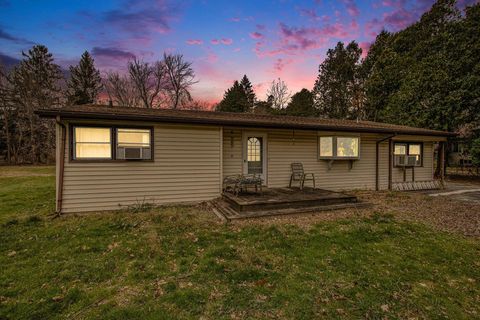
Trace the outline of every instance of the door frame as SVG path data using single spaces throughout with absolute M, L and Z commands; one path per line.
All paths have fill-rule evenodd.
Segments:
M 255 131 L 243 131 L 242 134 L 242 174 L 248 174 L 247 155 L 247 137 L 262 137 L 262 149 L 263 153 L 262 162 L 263 177 L 264 185 L 268 185 L 268 174 L 267 170 L 268 166 L 268 152 L 267 145 L 268 147 L 267 139 L 268 137 L 267 132 Z

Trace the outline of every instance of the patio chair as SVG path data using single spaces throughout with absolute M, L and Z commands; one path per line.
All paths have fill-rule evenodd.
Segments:
M 315 183 L 315 178 L 314 173 L 305 173 L 303 168 L 303 164 L 301 163 L 291 163 L 292 174 L 291 175 L 290 179 L 289 188 L 293 187 L 292 186 L 292 182 L 295 181 L 299 181 L 300 185 L 300 189 L 303 190 L 305 181 L 311 181 L 313 182 L 313 186 L 314 190 L 316 188 Z

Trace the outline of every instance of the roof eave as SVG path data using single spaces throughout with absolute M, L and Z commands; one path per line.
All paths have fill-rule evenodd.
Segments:
M 455 136 L 458 134 L 450 132 L 432 131 L 398 130 L 383 128 L 372 128 L 358 127 L 358 128 L 336 125 L 318 125 L 302 124 L 282 123 L 278 124 L 240 120 L 208 119 L 202 118 L 197 119 L 193 118 L 151 115 L 125 114 L 117 114 L 90 112 L 77 112 L 62 110 L 51 110 L 38 110 L 34 112 L 42 117 L 49 118 L 53 118 L 60 116 L 65 119 L 109 120 L 139 121 L 152 122 L 179 123 L 185 123 L 211 125 L 220 125 L 269 128 L 290 129 L 317 130 L 354 132 L 375 133 L 382 133 L 408 135 L 414 135 L 435 136 L 446 137 Z

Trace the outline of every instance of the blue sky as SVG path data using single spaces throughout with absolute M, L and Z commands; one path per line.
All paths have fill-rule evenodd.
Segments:
M 164 51 L 183 54 L 187 60 L 192 61 L 199 81 L 192 90 L 194 98 L 209 102 L 217 102 L 233 81 L 247 74 L 252 82 L 259 98 L 263 99 L 269 83 L 279 77 L 286 82 L 293 93 L 304 87 L 311 89 L 317 74 L 318 66 L 322 61 L 328 48 L 334 47 L 337 41 L 357 41 L 366 53 L 376 34 L 383 28 L 392 31 L 400 30 L 417 20 L 432 4 L 433 0 L 409 1 L 378 0 L 366 1 L 345 0 L 337 1 L 316 0 L 306 1 L 208 1 L 130 0 L 106 1 L 0 0 L 0 59 L 4 64 L 20 58 L 22 50 L 26 50 L 36 43 L 46 45 L 54 55 L 57 63 L 64 67 L 76 63 L 83 51 L 88 50 L 94 56 L 97 66 L 101 71 L 124 70 L 127 61 L 135 57 L 148 61 L 160 59 Z

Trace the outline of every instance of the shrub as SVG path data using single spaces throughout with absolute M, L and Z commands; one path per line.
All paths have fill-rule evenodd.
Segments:
M 480 138 L 476 138 L 478 139 L 473 140 L 471 149 L 470 151 L 472 159 L 472 162 L 474 166 L 479 167 L 480 165 Z

